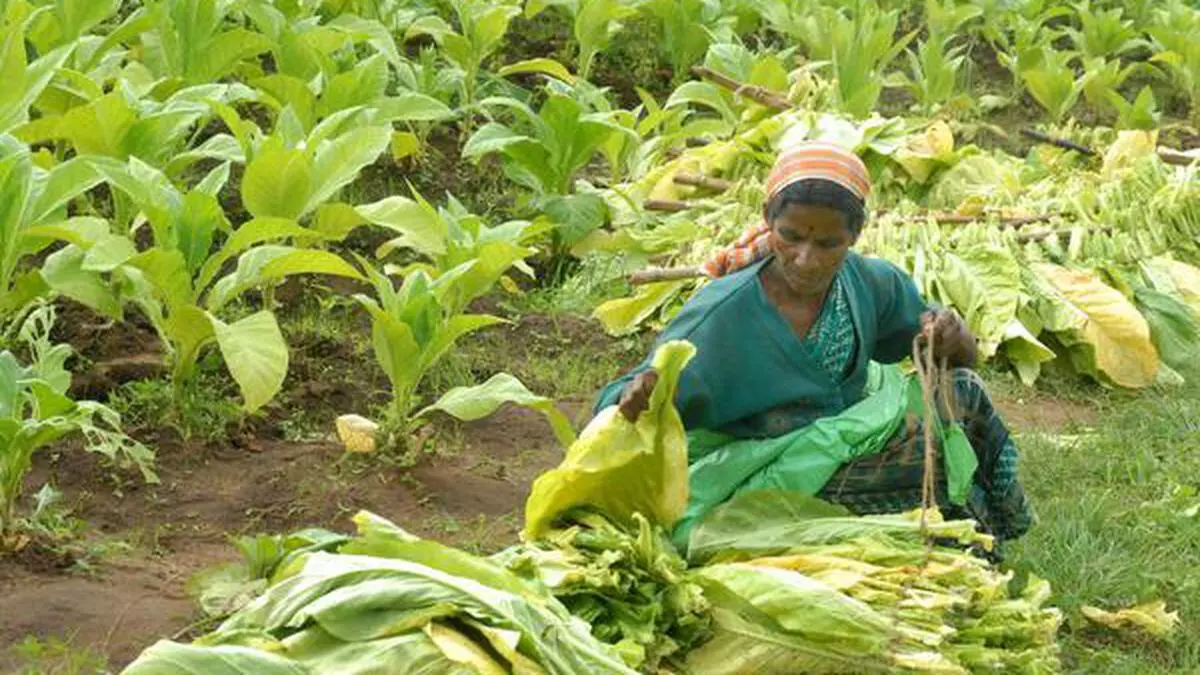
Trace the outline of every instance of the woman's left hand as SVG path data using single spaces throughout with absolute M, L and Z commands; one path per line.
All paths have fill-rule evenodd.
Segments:
M 945 359 L 951 367 L 973 367 L 976 361 L 977 351 L 976 339 L 962 318 L 955 311 L 944 309 L 931 309 L 921 316 L 921 332 L 926 341 L 933 335 L 934 358 L 940 360 Z

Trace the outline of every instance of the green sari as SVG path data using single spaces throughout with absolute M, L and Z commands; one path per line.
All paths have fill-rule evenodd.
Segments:
M 698 353 L 682 374 L 675 402 L 689 435 L 690 508 L 676 530 L 677 541 L 686 541 L 687 531 L 713 507 L 741 492 L 765 488 L 786 489 L 817 495 L 861 513 L 899 511 L 919 504 L 923 457 L 919 386 L 894 365 L 908 355 L 926 306 L 909 277 L 887 262 L 850 254 L 837 276 L 819 316 L 807 334 L 801 338 L 767 298 L 758 274 L 769 259 L 705 285 L 659 336 L 658 343 L 680 338 L 696 344 Z M 937 477 L 939 503 L 959 515 L 971 515 L 1000 537 L 1018 536 L 1028 528 L 1031 515 L 1016 476 L 1016 450 L 977 377 L 965 371 L 956 374 L 954 386 L 959 405 L 951 421 L 935 430 L 940 458 Z M 616 403 L 625 384 L 649 365 L 644 362 L 602 390 L 595 410 Z

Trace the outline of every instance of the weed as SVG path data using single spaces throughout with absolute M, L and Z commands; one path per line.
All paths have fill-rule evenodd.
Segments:
M 196 437 L 206 441 L 221 441 L 229 439 L 229 430 L 244 420 L 246 415 L 228 388 L 228 381 L 213 373 L 203 371 L 181 400 L 181 406 L 176 411 L 173 385 L 169 379 L 136 380 L 123 384 L 109 394 L 109 406 L 118 412 L 127 428 L 134 432 L 168 428 L 174 429 L 185 439 Z
M 24 675 L 89 675 L 107 672 L 106 659 L 88 647 L 74 647 L 70 638 L 51 637 L 44 639 L 30 635 L 9 649 L 17 664 L 14 672 Z

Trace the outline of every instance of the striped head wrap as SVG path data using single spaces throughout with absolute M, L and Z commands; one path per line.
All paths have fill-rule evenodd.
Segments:
M 821 141 L 808 141 L 791 146 L 781 152 L 767 177 L 765 203 L 768 204 L 788 187 L 804 180 L 821 179 L 837 184 L 864 203 L 871 190 L 869 174 L 864 164 L 853 152 L 835 144 Z M 769 245 L 770 223 L 764 222 L 750 228 L 731 244 L 714 255 L 702 268 L 706 275 L 712 278 L 723 276 L 744 268 L 764 258 L 770 251 Z

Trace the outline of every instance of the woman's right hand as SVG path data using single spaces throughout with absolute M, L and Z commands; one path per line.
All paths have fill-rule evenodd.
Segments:
M 641 413 L 648 408 L 650 396 L 658 381 L 659 374 L 651 368 L 639 374 L 623 388 L 618 404 L 620 412 L 630 423 L 636 422 Z

